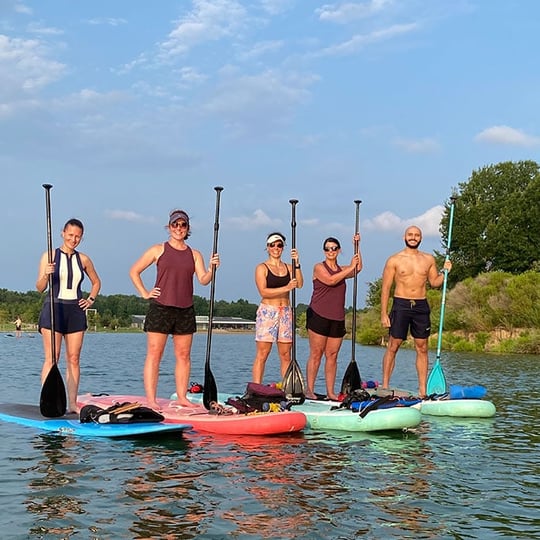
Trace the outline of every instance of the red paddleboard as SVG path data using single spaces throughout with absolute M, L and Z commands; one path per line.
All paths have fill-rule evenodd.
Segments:
M 307 419 L 303 413 L 298 411 L 266 412 L 251 414 L 241 414 L 237 413 L 225 414 L 218 414 L 209 411 L 202 405 L 195 405 L 191 407 L 179 406 L 177 402 L 162 398 L 156 399 L 160 407 L 159 411 L 165 418 L 164 423 L 171 423 L 190 424 L 197 431 L 227 435 L 271 435 L 296 432 L 301 431 L 305 427 Z M 79 407 L 90 404 L 105 408 L 117 403 L 130 402 L 139 402 L 142 406 L 147 406 L 146 397 L 130 395 L 102 395 L 84 394 L 77 397 Z

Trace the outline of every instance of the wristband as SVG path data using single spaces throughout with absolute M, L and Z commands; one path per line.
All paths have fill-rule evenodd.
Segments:
M 95 302 L 95 298 L 93 296 L 89 296 L 88 299 L 89 300 L 93 302 Z
M 295 265 L 295 269 L 301 269 L 301 265 L 299 264 L 297 265 Z

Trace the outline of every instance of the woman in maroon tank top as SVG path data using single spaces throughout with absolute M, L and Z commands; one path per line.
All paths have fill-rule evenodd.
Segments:
M 349 265 L 342 267 L 338 264 L 337 258 L 341 250 L 340 242 L 335 237 L 328 237 L 323 243 L 325 258 L 323 262 L 315 264 L 313 271 L 313 293 L 306 315 L 306 327 L 308 331 L 310 350 L 310 354 L 307 362 L 306 371 L 307 384 L 306 397 L 310 399 L 317 399 L 314 390 L 315 382 L 323 354 L 326 359 L 325 368 L 326 394 L 328 398 L 334 400 L 339 399 L 334 390 L 337 367 L 337 359 L 343 338 L 346 333 L 345 324 L 345 301 L 346 285 L 345 280 L 352 277 L 362 269 L 362 259 L 359 249 L 358 254 L 353 256 Z M 353 239 L 353 243 L 361 240 L 358 233 Z
M 219 267 L 219 254 L 212 254 L 208 269 L 200 252 L 187 245 L 186 241 L 190 234 L 189 216 L 182 210 L 175 210 L 170 213 L 167 229 L 169 233 L 169 241 L 152 246 L 135 262 L 130 271 L 130 277 L 139 294 L 150 301 L 144 325 L 144 329 L 147 334 L 147 352 L 144 369 L 144 383 L 148 406 L 159 411 L 159 406 L 156 400 L 159 370 L 168 335 L 172 335 L 176 361 L 175 374 L 177 399 L 180 406 L 194 406 L 187 398 L 187 392 L 191 362 L 190 356 L 193 336 L 196 330 L 195 312 L 193 305 L 193 276 L 196 275 L 201 286 L 209 284 L 212 277 L 212 266 Z M 140 274 L 154 263 L 157 267 L 157 274 L 154 286 L 149 291 L 144 284 Z

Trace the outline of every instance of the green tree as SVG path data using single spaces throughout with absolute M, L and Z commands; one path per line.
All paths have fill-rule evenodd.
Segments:
M 516 274 L 539 268 L 540 260 L 540 167 L 535 161 L 522 161 L 518 162 L 505 162 L 484 167 L 473 172 L 468 182 L 460 183 L 455 191 L 456 199 L 454 211 L 454 224 L 452 233 L 451 256 L 453 267 L 448 278 L 451 285 L 484 272 L 501 271 Z M 448 202 L 440 227 L 443 240 L 443 245 L 447 245 L 450 207 Z M 438 253 L 438 258 L 442 259 L 444 255 Z

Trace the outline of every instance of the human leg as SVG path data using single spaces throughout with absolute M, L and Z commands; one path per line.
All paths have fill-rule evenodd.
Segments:
M 414 338 L 414 342 L 416 351 L 416 367 L 418 379 L 418 395 L 422 397 L 426 395 L 428 368 L 428 338 Z
M 281 377 L 283 378 L 291 361 L 291 349 L 292 343 L 288 341 L 286 342 L 278 341 L 277 345 L 278 353 L 280 360 L 280 369 Z
M 193 406 L 194 404 L 187 399 L 187 391 L 190 373 L 191 363 L 190 354 L 192 345 L 193 335 L 191 334 L 187 334 L 183 335 L 173 335 L 174 352 L 176 360 L 175 369 L 175 379 L 177 398 L 178 403 L 183 406 Z
M 389 388 L 390 384 L 390 379 L 395 366 L 395 358 L 401 344 L 403 340 L 390 335 L 388 343 L 387 348 L 383 357 L 382 365 L 383 369 L 382 384 L 383 388 Z
M 309 344 L 310 350 L 308 360 L 306 366 L 306 376 L 307 382 L 306 397 L 310 399 L 316 399 L 316 396 L 314 392 L 316 379 L 326 344 L 327 337 L 316 333 L 311 330 L 308 330 Z
M 325 349 L 325 372 L 326 390 L 328 398 L 336 401 L 338 397 L 335 392 L 335 384 L 337 368 L 337 361 L 338 355 L 342 342 L 343 338 L 328 337 Z
M 160 409 L 156 401 L 157 389 L 159 374 L 159 368 L 168 335 L 155 332 L 147 332 L 147 351 L 143 374 L 145 391 L 149 408 Z
M 53 363 L 52 355 L 51 338 L 51 330 L 47 328 L 40 328 L 40 332 L 42 336 L 42 339 L 44 351 L 44 362 L 42 367 L 41 376 L 41 384 L 43 384 L 52 367 Z M 56 336 L 55 349 L 56 357 L 56 361 L 58 361 L 60 356 L 61 346 L 61 334 L 55 332 Z
M 66 349 L 65 353 L 66 359 L 66 377 L 68 404 L 67 412 L 78 412 L 77 399 L 80 377 L 80 355 L 82 347 L 84 335 L 84 331 L 66 334 L 64 337 Z
M 252 381 L 256 383 L 262 383 L 265 367 L 266 361 L 268 357 L 272 347 L 272 342 L 256 341 L 256 354 L 253 365 L 252 370 Z

